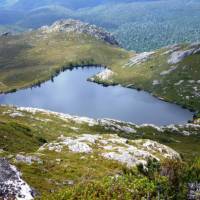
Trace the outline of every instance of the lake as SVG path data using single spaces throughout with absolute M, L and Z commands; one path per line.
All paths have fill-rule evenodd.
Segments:
M 103 70 L 103 68 L 92 67 L 82 68 L 73 69 L 72 71 L 68 70 L 55 77 L 53 83 L 51 80 L 44 83 L 39 87 L 31 88 L 20 90 L 14 93 L 4 94 L 0 95 L 0 104 L 11 104 L 26 107 L 36 107 L 69 114 L 81 116 L 85 116 L 95 118 L 111 118 L 131 122 L 138 124 L 149 123 L 157 125 L 180 124 L 184 123 L 191 119 L 192 119 L 193 113 L 177 105 L 162 101 L 143 91 L 139 91 L 118 86 L 113 86 L 105 87 L 88 81 L 86 79 Z

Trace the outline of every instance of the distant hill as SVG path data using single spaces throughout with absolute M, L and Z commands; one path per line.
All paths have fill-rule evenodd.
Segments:
M 31 10 L 40 7 L 52 5 L 58 5 L 66 7 L 72 9 L 78 9 L 88 7 L 92 7 L 104 4 L 115 3 L 128 3 L 132 2 L 159 1 L 157 0 L 94 0 L 96 1 L 92 0 L 57 0 L 28 0 L 30 1 L 24 0 L 2 0 L 0 1 L 1 7 L 4 7 L 14 9 L 27 10 Z
M 98 1 L 90 0 L 67 0 L 69 1 L 59 0 L 54 1 L 52 0 L 31 0 L 27 1 L 23 0 L 2 0 L 0 3 L 0 25 L 12 25 L 28 29 L 31 28 L 37 28 L 43 25 L 51 25 L 55 20 L 71 18 L 94 24 L 105 28 L 115 34 L 121 45 L 127 49 L 142 52 L 156 49 L 160 47 L 177 43 L 200 41 L 200 11 L 200 2 L 196 0 L 123 0 L 96 0 Z

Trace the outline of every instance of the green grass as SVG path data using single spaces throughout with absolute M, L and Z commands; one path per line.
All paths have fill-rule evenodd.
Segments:
M 162 54 L 168 49 L 166 48 L 156 50 L 154 55 L 150 56 L 152 57 L 146 61 L 132 66 L 120 67 L 113 67 L 112 69 L 116 74 L 112 78 L 112 83 L 118 83 L 126 87 L 136 88 L 150 92 L 150 93 L 167 101 L 175 103 L 192 110 L 198 113 L 200 110 L 200 98 L 199 94 L 200 88 L 200 84 L 196 82 L 195 83 L 191 83 L 188 81 L 192 80 L 196 81 L 200 80 L 200 66 L 199 68 L 200 60 L 200 54 L 192 55 L 187 57 L 177 64 L 169 65 L 167 61 L 171 54 Z M 168 70 L 172 65 L 178 67 L 172 72 L 168 74 L 164 75 L 159 75 L 164 71 Z M 185 50 L 190 49 L 190 46 L 186 44 L 180 45 L 180 49 Z M 96 82 L 107 84 L 111 84 L 109 80 L 104 80 L 102 81 L 96 78 Z M 154 80 L 157 80 L 161 83 L 157 85 L 152 85 Z M 176 85 L 181 79 L 185 81 L 179 85 Z M 196 92 L 194 88 L 198 89 Z
M 0 155 L 7 158 L 23 173 L 23 177 L 31 186 L 37 190 L 38 194 L 47 199 L 50 198 L 49 195 L 53 198 L 52 194 L 59 191 L 65 191 L 55 196 L 55 199 L 63 199 L 59 195 L 64 195 L 63 198 L 67 200 L 68 195 L 81 195 L 80 198 L 84 199 L 85 188 L 89 193 L 85 194 L 92 198 L 94 190 L 90 191 L 91 184 L 100 189 L 100 194 L 109 196 L 110 192 L 113 188 L 111 183 L 113 179 L 111 178 L 117 174 L 123 175 L 120 184 L 123 183 L 121 189 L 124 195 L 136 195 L 136 193 L 129 192 L 124 188 L 129 187 L 137 187 L 140 181 L 147 180 L 145 177 L 138 175 L 138 171 L 134 176 L 136 182 L 128 182 L 132 180 L 123 180 L 125 166 L 117 162 L 104 159 L 99 156 L 100 149 L 96 149 L 93 154 L 75 153 L 70 152 L 67 148 L 60 152 L 49 151 L 47 150 L 40 152 L 37 151 L 41 145 L 47 142 L 49 143 L 56 140 L 60 135 L 69 136 L 73 136 L 85 133 L 94 134 L 117 134 L 122 137 L 129 139 L 130 145 L 136 139 L 149 139 L 154 140 L 171 147 L 181 154 L 184 161 L 190 162 L 196 157 L 200 157 L 200 138 L 199 134 L 200 128 L 190 128 L 191 137 L 182 135 L 183 130 L 188 130 L 188 127 L 180 127 L 178 133 L 169 128 L 163 132 L 149 126 L 145 127 L 140 127 L 126 123 L 118 122 L 118 125 L 123 126 L 128 125 L 136 130 L 136 133 L 115 132 L 110 128 L 106 129 L 101 125 L 90 126 L 86 123 L 81 124 L 77 123 L 72 120 L 64 120 L 52 114 L 47 114 L 40 112 L 34 114 L 24 111 L 20 111 L 23 116 L 12 117 L 12 114 L 17 112 L 15 107 L 0 106 L 0 149 L 4 150 Z M 41 160 L 41 164 L 36 162 L 30 165 L 20 162 L 14 161 L 17 154 L 38 156 Z M 142 193 L 144 185 L 142 184 L 139 192 L 137 197 L 138 199 L 143 195 L 147 195 L 149 190 Z M 148 180 L 147 184 L 157 190 L 154 186 L 155 182 Z M 68 185 L 68 181 L 73 181 L 73 186 Z M 153 199 L 155 192 L 151 193 Z M 76 130 L 71 128 L 73 127 L 79 128 Z M 107 185 L 108 192 L 104 186 Z M 134 168 L 133 171 L 138 170 Z M 129 199 L 128 197 L 124 199 Z
M 0 92 L 5 92 L 30 86 L 44 81 L 49 79 L 60 71 L 72 66 L 97 64 L 112 67 L 119 66 L 129 58 L 130 53 L 124 50 L 88 36 L 79 34 L 55 33 L 44 35 L 37 31 L 18 36 L 1 37 L 0 42 Z
M 189 161 L 195 158 L 200 156 L 199 150 L 200 150 L 199 146 L 200 140 L 200 136 L 199 134 L 195 135 L 185 136 L 181 134 L 181 129 L 179 133 L 174 132 L 171 130 L 167 130 L 162 133 L 158 131 L 153 128 L 147 127 L 144 128 L 140 128 L 138 129 L 136 134 L 122 134 L 123 137 L 126 137 L 130 139 L 135 139 L 139 138 L 146 139 L 150 139 L 158 142 L 170 147 L 174 149 L 180 153 L 182 157 L 185 161 Z M 185 129 L 187 128 L 183 128 L 182 132 Z M 191 133 L 193 132 L 190 129 Z M 198 129 L 197 133 L 199 131 Z
M 84 180 L 94 180 L 119 173 L 123 168 L 121 164 L 101 158 L 97 158 L 94 153 L 94 157 L 84 154 L 76 154 L 71 152 L 66 149 L 59 153 L 46 150 L 40 154 L 37 150 L 46 142 L 50 142 L 57 139 L 60 135 L 69 136 L 85 133 L 97 134 L 101 130 L 103 130 L 102 127 L 91 127 L 86 124 L 77 124 L 71 121 L 64 121 L 59 118 L 52 115 L 50 116 L 38 113 L 34 116 L 28 113 L 24 112 L 24 117 L 16 117 L 14 118 L 9 116 L 10 108 L 6 107 L 0 107 L 0 149 L 5 150 L 0 155 L 6 157 L 23 172 L 23 178 L 38 191 L 39 191 L 41 195 L 46 195 L 49 193 L 50 189 L 55 191 L 60 189 L 66 187 L 66 181 L 71 180 L 75 183 L 81 182 Z M 42 159 L 42 163 L 37 163 L 30 165 L 18 162 L 13 159 L 17 154 L 28 155 L 37 155 Z M 70 128 L 74 126 L 78 128 L 78 133 Z M 47 119 L 52 120 L 48 122 L 41 121 L 42 119 L 46 120 Z M 57 163 L 56 158 L 61 160 L 59 164 Z M 103 133 L 109 133 L 105 129 Z M 83 155 L 85 159 L 82 159 Z
M 169 69 L 170 66 L 167 62 L 170 54 L 162 54 L 168 49 L 164 48 L 156 51 L 154 55 L 148 60 L 135 66 L 123 67 L 135 53 L 127 51 L 118 47 L 107 44 L 104 42 L 83 34 L 63 33 L 56 33 L 42 34 L 39 30 L 16 36 L 0 37 L 0 92 L 13 92 L 19 89 L 41 84 L 43 82 L 57 75 L 63 70 L 77 66 L 94 65 L 99 65 L 106 66 L 116 73 L 111 80 L 103 81 L 96 79 L 96 82 L 107 85 L 114 84 L 120 84 L 126 87 L 131 85 L 132 88 L 138 88 L 150 92 L 154 95 L 162 98 L 168 101 L 179 104 L 192 110 L 199 112 L 200 108 L 200 99 L 199 95 L 194 94 L 194 87 L 200 90 L 199 84 L 191 84 L 187 82 L 190 80 L 200 80 L 199 73 L 199 54 L 188 57 L 181 62 L 176 64 L 177 68 L 176 70 L 167 75 L 161 76 L 160 73 Z M 190 45 L 180 45 L 181 49 L 188 49 Z M 159 80 L 161 84 L 157 85 L 152 84 L 154 80 Z M 174 85 L 181 80 L 185 81 L 179 86 Z

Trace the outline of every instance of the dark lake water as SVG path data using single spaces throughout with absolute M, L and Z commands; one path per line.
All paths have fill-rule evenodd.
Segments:
M 89 67 L 91 68 L 80 68 L 72 70 L 73 71 L 68 70 L 62 73 L 53 80 L 55 82 L 49 81 L 41 85 L 41 87 L 32 88 L 21 90 L 14 93 L 0 95 L 0 104 L 14 104 L 12 105 L 42 108 L 74 115 L 91 117 L 94 118 L 110 118 L 133 122 L 137 124 L 150 123 L 158 125 L 165 125 L 177 123 L 178 124 L 187 122 L 188 120 L 192 118 L 193 113 L 176 105 L 164 102 L 156 98 L 145 92 L 121 87 L 122 86 L 111 86 L 107 87 L 86 81 L 88 80 L 86 79 L 103 70 L 102 68 Z

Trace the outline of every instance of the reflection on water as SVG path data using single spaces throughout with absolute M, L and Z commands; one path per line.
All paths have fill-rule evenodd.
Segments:
M 193 113 L 176 105 L 161 101 L 153 97 L 149 94 L 145 92 L 140 92 L 136 90 L 124 88 L 120 86 L 115 86 L 105 87 L 87 81 L 87 78 L 97 73 L 103 69 L 100 68 L 91 67 L 89 68 L 80 68 L 70 71 L 68 70 L 62 73 L 54 79 L 54 82 L 49 81 L 36 88 L 20 90 L 15 93 L 0 95 L 0 104 L 13 104 L 19 106 L 24 106 L 42 108 L 51 110 L 80 116 L 86 116 L 96 118 L 111 118 L 133 122 L 137 124 L 148 123 L 152 123 L 158 125 L 165 125 L 173 123 L 183 123 L 192 118 Z

